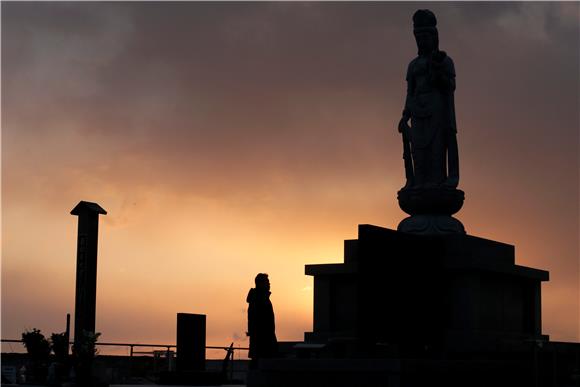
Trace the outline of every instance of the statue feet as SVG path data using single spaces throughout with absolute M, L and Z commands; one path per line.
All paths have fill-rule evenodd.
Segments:
M 443 187 L 448 188 L 455 188 L 457 187 L 459 182 L 459 178 L 458 177 L 450 176 L 443 182 Z

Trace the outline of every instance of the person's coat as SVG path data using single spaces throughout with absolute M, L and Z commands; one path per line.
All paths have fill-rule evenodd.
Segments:
M 251 288 L 247 296 L 248 308 L 248 334 L 250 338 L 250 344 L 249 357 L 254 359 L 258 358 L 275 357 L 278 348 L 275 332 L 275 319 L 272 304 L 269 298 L 271 292 L 262 290 L 255 288 Z

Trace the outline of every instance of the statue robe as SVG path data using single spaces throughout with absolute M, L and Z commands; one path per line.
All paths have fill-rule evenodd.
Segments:
M 409 139 L 411 143 L 414 173 L 414 185 L 419 187 L 430 186 L 437 186 L 445 182 L 448 176 L 455 182 L 450 184 L 456 186 L 458 181 L 458 168 L 456 134 L 456 124 L 454 102 L 455 78 L 455 71 L 452 59 L 443 52 L 438 51 L 432 56 L 418 56 L 410 62 L 407 72 L 407 94 L 405 106 L 405 110 L 411 119 L 411 129 L 409 133 Z M 449 155 L 449 175 L 446 162 Z

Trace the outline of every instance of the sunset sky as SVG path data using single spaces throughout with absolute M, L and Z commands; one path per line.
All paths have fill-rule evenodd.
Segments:
M 543 331 L 554 340 L 579 341 L 579 43 L 580 3 L 156 3 L 2 2 L 2 233 L 1 338 L 19 338 L 23 329 L 39 328 L 47 334 L 64 330 L 66 313 L 74 314 L 74 303 L 77 218 L 68 213 L 81 200 L 98 202 L 108 213 L 100 223 L 96 326 L 103 342 L 175 343 L 176 312 L 207 313 L 207 345 L 247 345 L 245 297 L 258 271 L 270 274 L 279 340 L 301 340 L 312 327 L 312 278 L 304 275 L 304 264 L 342 262 L 343 239 L 356 238 L 357 224 L 369 223 L 394 229 L 405 214 L 397 207 L 396 192 L 404 183 L 401 139 L 396 129 L 404 101 L 406 64 L 417 54 L 410 17 L 417 8 L 430 8 L 437 16 L 441 48 L 454 59 L 457 75 L 456 105 L 461 175 L 460 188 L 466 192 L 465 206 L 457 215 L 469 234 L 516 245 L 516 263 L 550 271 L 550 282 L 543 284 Z

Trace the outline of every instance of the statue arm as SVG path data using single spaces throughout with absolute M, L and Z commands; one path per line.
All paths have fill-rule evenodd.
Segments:
M 408 67 L 406 77 L 407 84 L 407 88 L 405 104 L 403 112 L 403 116 L 408 120 L 411 115 L 411 106 L 412 102 L 411 101 L 415 86 L 415 81 L 411 74 L 412 74 L 412 61 Z
M 437 58 L 437 54 L 433 60 L 432 72 L 433 71 L 431 75 L 432 79 L 432 83 L 442 90 L 451 93 L 455 91 L 456 84 L 455 83 L 455 73 L 454 64 L 451 58 L 443 52 L 439 52 L 439 58 Z
M 415 84 L 413 77 L 411 75 L 411 67 L 412 61 L 408 66 L 406 78 L 407 84 L 407 89 L 405 103 L 401 118 L 398 125 L 398 131 L 402 134 L 408 127 L 408 121 L 411 116 L 411 106 L 412 102 L 411 102 Z
M 447 57 L 448 61 L 447 62 L 447 72 L 449 79 L 449 83 L 448 87 L 449 93 L 449 98 L 450 120 L 452 129 L 454 133 L 457 133 L 456 119 L 455 110 L 454 96 L 454 92 L 456 88 L 456 75 L 453 60 L 449 57 Z
M 411 117 L 411 104 L 412 88 L 411 81 L 407 81 L 407 91 L 404 108 L 402 114 L 407 120 Z
M 457 133 L 456 117 L 455 110 L 454 97 L 453 93 L 451 93 L 449 98 L 450 100 L 450 104 L 449 102 L 450 108 L 450 114 L 451 126 L 453 133 Z M 455 82 L 452 83 L 455 85 Z

